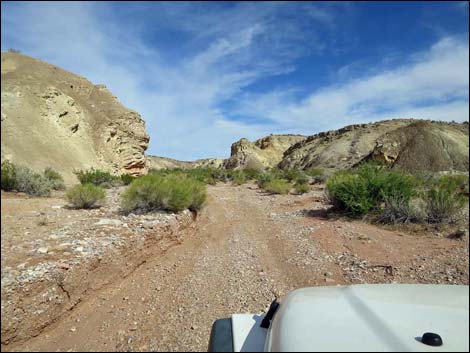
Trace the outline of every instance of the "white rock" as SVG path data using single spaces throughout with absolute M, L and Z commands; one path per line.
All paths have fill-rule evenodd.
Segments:
M 119 220 L 113 219 L 102 219 L 98 222 L 94 224 L 97 225 L 111 225 L 118 226 L 122 224 L 123 223 Z
M 37 252 L 42 254 L 46 254 L 48 251 L 48 247 L 41 247 L 37 249 Z

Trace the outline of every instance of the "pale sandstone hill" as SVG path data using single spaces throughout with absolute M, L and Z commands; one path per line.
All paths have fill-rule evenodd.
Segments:
M 165 157 L 161 157 L 149 155 L 147 155 L 147 163 L 150 169 L 157 169 L 155 170 L 164 169 L 174 169 L 178 168 L 185 169 L 190 169 L 200 167 L 209 167 L 218 168 L 222 167 L 225 160 L 220 158 L 214 158 L 200 159 L 192 162 L 186 161 L 181 161 Z
M 372 159 L 384 161 L 390 164 L 394 167 L 411 171 L 421 170 L 434 172 L 455 170 L 460 171 L 468 171 L 469 148 L 469 134 L 468 123 L 451 123 L 409 119 L 396 119 L 367 124 L 360 124 L 347 126 L 341 129 L 324 132 L 310 136 L 304 140 L 290 147 L 285 153 L 279 167 L 287 169 L 292 168 L 298 168 L 302 169 L 317 168 L 346 169 L 354 166 L 364 160 Z
M 138 113 L 124 107 L 104 85 L 95 85 L 84 78 L 39 60 L 16 53 L 1 53 L 1 127 L 1 158 L 37 170 L 41 170 L 49 166 L 61 172 L 68 183 L 77 182 L 72 170 L 94 167 L 106 170 L 115 174 L 128 173 L 135 175 L 145 174 L 148 170 L 145 153 L 150 139 L 145 130 L 145 124 Z
M 259 139 L 253 142 L 243 138 L 231 145 L 231 156 L 224 163 L 225 168 L 230 169 L 244 169 L 248 168 L 261 169 L 275 167 L 282 159 L 285 151 L 294 144 L 306 139 L 306 137 L 301 135 L 269 135 L 269 136 Z

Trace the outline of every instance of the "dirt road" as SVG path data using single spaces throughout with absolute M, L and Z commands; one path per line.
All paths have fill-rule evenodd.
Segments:
M 21 343 L 15 342 L 3 346 L 3 350 L 40 351 L 129 351 L 206 351 L 212 321 L 237 312 L 263 312 L 276 296 L 281 298 L 292 289 L 309 286 L 361 283 L 445 283 L 468 284 L 468 235 L 462 240 L 453 240 L 431 234 L 427 236 L 387 230 L 358 221 L 349 221 L 326 217 L 321 189 L 302 195 L 267 195 L 252 185 L 239 186 L 220 185 L 209 189 L 209 203 L 196 220 L 197 226 L 188 233 L 183 242 L 172 247 L 162 255 L 152 256 L 152 251 L 147 251 L 142 265 L 129 275 L 87 295 L 74 309 L 41 332 L 38 336 Z

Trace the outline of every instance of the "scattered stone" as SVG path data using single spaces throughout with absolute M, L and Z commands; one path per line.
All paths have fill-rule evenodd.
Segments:
M 61 269 L 68 270 L 70 267 L 71 266 L 65 263 L 59 263 L 58 262 L 57 267 Z
M 48 251 L 49 250 L 48 247 L 41 247 L 37 249 L 37 252 L 41 254 L 46 254 Z

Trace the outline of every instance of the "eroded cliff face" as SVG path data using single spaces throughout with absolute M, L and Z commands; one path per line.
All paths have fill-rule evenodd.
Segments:
M 224 166 L 229 169 L 263 169 L 275 167 L 282 159 L 285 151 L 294 144 L 304 140 L 307 137 L 300 135 L 269 135 L 269 136 L 259 139 L 253 142 L 243 138 L 231 145 L 231 157 L 225 161 Z
M 73 170 L 94 167 L 109 171 L 114 174 L 129 173 L 135 175 L 142 175 L 148 172 L 145 153 L 150 139 L 145 130 L 145 123 L 138 113 L 124 107 L 104 85 L 95 85 L 84 78 L 39 60 L 16 53 L 1 53 L 2 64 L 1 109 L 2 131 L 1 153 L 2 159 L 8 159 L 15 163 L 27 166 L 39 171 L 49 166 L 61 172 L 69 183 L 76 182 Z

